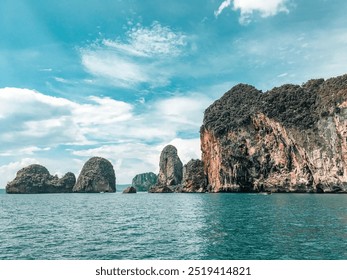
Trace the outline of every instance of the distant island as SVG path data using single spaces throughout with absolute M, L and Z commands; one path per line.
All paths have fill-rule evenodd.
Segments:
M 158 176 L 151 172 L 136 175 L 130 187 L 123 192 L 134 193 L 138 191 L 147 191 L 151 193 L 190 192 L 246 192 L 319 193 L 347 193 L 347 74 L 336 78 L 311 80 L 301 86 L 287 84 L 263 93 L 252 86 L 244 84 L 236 85 L 205 110 L 204 119 L 200 131 L 202 159 L 193 159 L 183 166 L 174 146 L 168 145 L 162 151 L 159 164 L 160 170 Z M 38 165 L 32 165 L 18 171 L 15 179 L 6 186 L 6 193 L 45 193 L 68 192 L 116 192 L 116 177 L 112 164 L 106 159 L 95 157 L 86 162 L 77 180 L 74 174 L 68 173 L 62 178 L 50 175 L 45 167 Z

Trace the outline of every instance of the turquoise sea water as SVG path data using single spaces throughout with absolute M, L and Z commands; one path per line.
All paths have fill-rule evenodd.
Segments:
M 0 193 L 0 259 L 347 259 L 347 195 L 279 194 L 268 195 L 246 194 L 149 194 L 145 193 L 131 194 L 51 194 L 29 195 L 11 195 Z

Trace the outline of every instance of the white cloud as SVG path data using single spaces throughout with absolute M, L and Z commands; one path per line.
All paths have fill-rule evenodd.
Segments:
M 0 91 L 0 110 L 1 116 L 8 116 L 19 112 L 23 114 L 31 113 L 33 108 L 39 104 L 44 104 L 47 108 L 54 107 L 62 111 L 59 112 L 64 112 L 66 107 L 71 106 L 72 102 L 68 101 L 67 99 L 54 97 L 42 94 L 36 91 L 27 89 L 11 88 L 2 88 Z M 46 111 L 41 113 L 45 113 L 45 117 L 53 113 L 49 110 Z
M 101 97 L 90 96 L 87 100 L 93 103 L 81 104 L 75 104 L 74 108 L 72 113 L 76 123 L 82 126 L 97 125 L 101 125 L 120 122 L 128 120 L 132 117 L 133 106 L 128 103 L 120 101 L 115 100 L 108 97 L 99 98 Z M 98 111 L 97 115 L 94 113 Z
M 277 75 L 278 78 L 280 78 L 288 76 L 288 73 L 284 73 Z
M 87 98 L 85 103 L 76 103 L 64 98 L 59 98 L 53 97 L 34 91 L 26 89 L 10 88 L 0 89 L 0 125 L 2 129 L 0 136 L 0 152 L 4 149 L 11 149 L 11 147 L 34 146 L 46 145 L 46 143 L 52 146 L 63 144 L 73 144 L 78 145 L 92 143 L 92 141 L 98 138 L 97 132 L 101 130 L 104 125 L 109 130 L 108 124 L 112 124 L 114 126 L 118 123 L 131 119 L 133 107 L 130 104 L 109 98 L 91 97 Z M 88 135 L 94 131 L 96 135 Z M 25 141 L 17 141 L 20 139 L 25 139 Z
M 212 103 L 212 99 L 205 96 L 201 94 L 193 94 L 195 93 L 185 96 L 177 96 L 157 101 L 155 108 L 155 112 L 167 120 L 178 123 L 187 127 L 199 127 L 202 123 L 203 111 Z
M 174 57 L 180 56 L 185 48 L 186 44 L 186 35 L 180 32 L 176 32 L 165 26 L 160 25 L 158 22 L 154 22 L 150 27 L 145 27 L 138 25 L 129 30 L 126 34 L 126 38 L 122 41 L 119 39 L 115 40 L 105 39 L 95 47 L 95 44 L 81 49 L 81 58 L 82 64 L 87 71 L 99 79 L 103 83 L 107 82 L 120 87 L 135 87 L 140 84 L 147 84 L 153 87 L 163 86 L 168 84 L 173 70 L 171 66 Z
M 124 44 L 118 40 L 103 39 L 103 44 L 111 49 L 120 51 L 123 54 L 134 56 L 150 57 L 165 56 L 177 56 L 181 54 L 183 48 L 186 44 L 186 35 L 180 32 L 175 32 L 168 27 L 160 25 L 160 22 L 155 22 L 149 27 L 144 27 L 140 25 L 134 27 L 127 32 L 126 42 Z
M 29 147 L 25 147 L 15 150 L 8 150 L 0 153 L 0 156 L 19 156 L 28 155 L 32 155 L 35 153 L 43 151 L 48 151 L 52 148 L 48 147 L 44 147 L 44 148 L 33 146 L 27 146 Z
M 126 59 L 118 54 L 111 52 L 109 50 L 100 48 L 96 50 L 82 50 L 82 63 L 85 68 L 92 74 L 97 77 L 100 77 L 122 87 L 130 87 L 135 85 L 139 83 L 144 83 L 150 80 L 150 78 L 146 72 L 144 68 L 134 62 L 130 58 Z
M 171 141 L 170 142 L 169 144 L 173 145 L 177 148 L 178 154 L 183 164 L 187 164 L 191 159 L 201 159 L 200 140 L 200 138 L 186 139 L 176 138 Z
M 217 11 L 215 11 L 215 16 L 218 17 L 224 9 L 230 6 L 231 4 L 231 0 L 227 0 L 223 1 L 221 5 L 219 7 Z
M 182 53 L 182 47 L 186 46 L 186 36 L 179 32 L 175 32 L 168 27 L 162 26 L 157 22 L 154 22 L 150 28 L 141 27 L 137 27 L 128 32 L 129 41 L 129 45 L 135 50 L 147 56 L 167 55 L 172 56 L 176 56 Z
M 75 83 L 71 81 L 60 77 L 54 77 L 54 80 L 60 83 L 65 84 L 72 84 Z
M 253 13 L 259 13 L 261 17 L 266 17 L 273 16 L 281 12 L 289 13 L 289 9 L 287 8 L 286 4 L 289 0 L 265 0 L 261 1 L 257 0 L 233 0 L 233 2 L 230 0 L 225 0 L 219 7 L 217 11 L 214 12 L 216 17 L 226 8 L 233 4 L 233 10 L 240 10 L 241 15 L 239 20 L 241 24 L 246 24 L 250 22 L 252 17 Z

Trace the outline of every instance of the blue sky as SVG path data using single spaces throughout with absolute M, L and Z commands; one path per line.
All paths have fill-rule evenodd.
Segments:
M 0 8 L 0 187 L 4 187 L 20 168 L 32 163 L 39 163 L 47 167 L 51 173 L 61 175 L 68 171 L 78 174 L 84 162 L 91 156 L 104 156 L 114 164 L 118 183 L 129 183 L 136 174 L 149 171 L 158 172 L 159 153 L 166 144 L 175 145 L 183 162 L 200 157 L 199 132 L 204 110 L 215 100 L 237 83 L 249 83 L 264 91 L 285 83 L 300 84 L 311 78 L 326 78 L 347 73 L 347 2 L 340 0 L 331 1 L 323 0 L 204 0 L 195 1 L 79 0 L 1 0 Z

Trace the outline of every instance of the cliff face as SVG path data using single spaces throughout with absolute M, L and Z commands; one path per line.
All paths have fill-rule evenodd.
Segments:
M 236 192 L 241 191 L 249 192 L 258 191 L 289 192 L 347 192 L 347 75 L 325 80 L 312 80 L 301 86 L 285 85 L 264 93 L 250 86 L 241 84 L 234 87 L 205 111 L 204 122 L 201 128 L 201 140 L 202 158 L 210 187 L 215 192 L 232 191 Z

